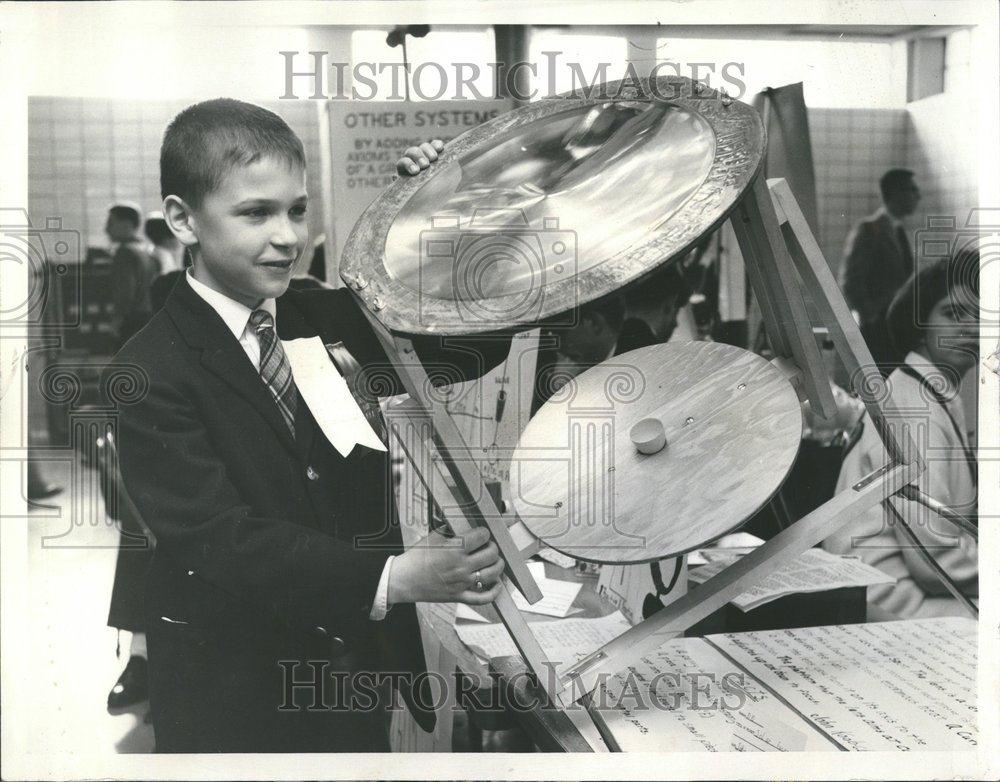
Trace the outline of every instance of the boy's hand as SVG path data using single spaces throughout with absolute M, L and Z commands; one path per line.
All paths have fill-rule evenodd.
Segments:
M 447 538 L 434 531 L 418 544 L 393 560 L 388 589 L 388 604 L 414 602 L 459 602 L 475 605 L 487 604 L 494 601 L 502 588 L 500 578 L 505 565 L 486 528 L 474 528 L 465 535 Z M 483 585 L 482 591 L 477 587 L 477 580 Z
M 438 154 L 444 150 L 444 142 L 438 139 L 432 140 L 406 149 L 403 155 L 397 162 L 397 172 L 401 175 L 414 175 L 427 168 L 430 164 L 438 159 Z

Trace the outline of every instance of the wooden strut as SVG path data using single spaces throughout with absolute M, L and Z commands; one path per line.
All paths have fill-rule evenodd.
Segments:
M 570 705 L 559 693 L 555 685 L 555 672 L 547 657 L 520 611 L 513 602 L 510 580 L 504 577 L 502 589 L 493 604 L 530 670 L 535 672 L 551 703 L 556 704 L 561 708 L 566 708 Z M 394 415 L 388 427 L 399 443 L 429 495 L 444 494 L 438 504 L 453 532 L 457 535 L 465 534 L 472 529 L 472 524 L 460 513 L 451 513 L 449 509 L 461 504 L 448 483 L 439 459 L 430 458 L 425 460 L 410 450 L 407 439 L 399 430 L 400 419 L 418 424 L 410 411 L 402 416 Z M 520 552 L 519 556 L 526 559 L 531 553 Z M 432 467 L 426 469 L 428 462 Z
M 527 567 L 526 560 L 515 543 L 506 522 L 489 492 L 473 455 L 457 426 L 441 402 L 434 399 L 429 393 L 430 381 L 415 351 L 411 340 L 391 333 L 370 313 L 362 301 L 360 306 L 409 395 L 423 410 L 431 420 L 436 446 L 459 492 L 461 501 L 457 503 L 469 517 L 471 526 L 486 526 L 499 549 L 506 566 L 505 572 L 530 604 L 542 600 L 542 593 Z
M 563 707 L 590 694 L 602 679 L 617 673 L 690 627 L 874 506 L 900 491 L 918 477 L 925 467 L 905 427 L 897 434 L 887 420 L 899 420 L 888 391 L 830 270 L 785 180 L 766 182 L 759 176 L 737 209 L 732 220 L 775 352 L 788 372 L 797 374 L 814 411 L 828 417 L 836 411 L 831 388 L 809 324 L 801 284 L 809 291 L 889 454 L 889 463 L 864 480 L 843 491 L 729 567 L 577 663 L 562 668 L 555 677 L 544 651 L 512 600 L 507 581 L 494 605 L 529 667 L 553 703 Z M 532 603 L 542 596 L 526 567 L 527 550 L 519 550 L 484 484 L 472 454 L 446 409 L 427 394 L 428 380 L 408 339 L 390 333 L 366 310 L 375 331 L 409 393 L 430 420 L 440 460 L 432 460 L 434 470 L 441 473 L 441 460 L 455 483 L 456 494 L 439 473 L 439 482 L 452 505 L 462 507 L 465 517 L 455 513 L 448 519 L 457 534 L 477 524 L 487 525 L 507 563 L 507 576 Z M 431 494 L 432 477 L 421 473 L 420 460 L 407 455 Z

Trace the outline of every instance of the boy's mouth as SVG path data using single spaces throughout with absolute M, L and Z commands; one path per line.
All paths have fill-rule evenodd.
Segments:
M 294 263 L 294 259 L 283 261 L 265 261 L 261 262 L 261 265 L 273 269 L 286 271 L 290 269 Z

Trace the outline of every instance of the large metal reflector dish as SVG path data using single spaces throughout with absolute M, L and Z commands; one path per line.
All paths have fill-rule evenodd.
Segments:
M 547 99 L 500 116 L 456 138 L 427 173 L 399 179 L 368 207 L 345 245 L 341 274 L 381 322 L 402 333 L 470 334 L 530 324 L 565 312 L 619 288 L 681 254 L 728 215 L 758 169 L 762 155 L 764 130 L 754 109 L 706 89 L 697 94 L 690 79 L 663 77 L 638 89 L 633 83 L 618 82 L 591 89 L 589 97 L 572 96 Z
M 528 423 L 511 462 L 511 494 L 516 510 L 529 529 L 546 544 L 575 558 L 604 563 L 641 563 L 685 553 L 731 532 L 761 508 L 782 484 L 796 456 L 802 433 L 802 418 L 796 392 L 783 374 L 766 360 L 750 352 L 721 343 L 696 343 L 654 345 L 618 356 L 583 372 L 554 394 Z M 635 424 L 650 417 L 663 423 L 667 446 L 650 456 L 639 453 L 629 436 Z

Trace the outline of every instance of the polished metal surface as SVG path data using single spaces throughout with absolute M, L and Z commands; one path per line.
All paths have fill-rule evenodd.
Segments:
M 382 323 L 394 330 L 409 333 L 478 333 L 538 322 L 614 290 L 679 255 L 726 216 L 760 166 L 764 130 L 754 109 L 707 90 L 695 95 L 690 80 L 666 76 L 655 83 L 659 89 L 617 97 L 613 85 L 594 97 L 556 97 L 504 114 L 454 140 L 427 173 L 397 181 L 366 210 L 345 246 L 341 275 Z

